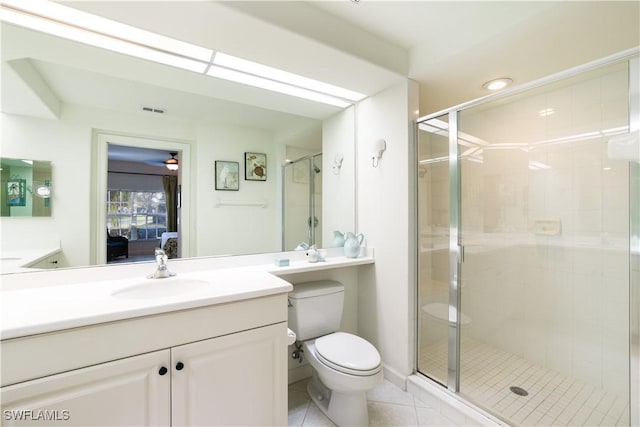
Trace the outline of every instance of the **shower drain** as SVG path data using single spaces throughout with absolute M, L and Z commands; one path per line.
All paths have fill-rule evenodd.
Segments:
M 509 388 L 511 392 L 512 392 L 517 395 L 522 396 L 527 396 L 528 394 L 528 392 L 524 389 L 520 387 L 516 386 L 513 386 Z

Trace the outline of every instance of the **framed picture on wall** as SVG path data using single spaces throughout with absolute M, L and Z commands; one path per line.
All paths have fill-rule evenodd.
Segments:
M 6 193 L 6 202 L 7 206 L 26 206 L 26 179 L 12 178 L 7 180 Z
M 239 191 L 239 163 L 231 161 L 215 161 L 215 190 L 222 190 Z
M 256 181 L 267 181 L 267 175 L 266 154 L 260 153 L 245 152 L 245 180 Z

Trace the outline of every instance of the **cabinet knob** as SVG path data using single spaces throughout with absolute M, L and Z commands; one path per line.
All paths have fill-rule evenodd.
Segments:
M 162 376 L 164 375 L 168 372 L 167 368 L 163 366 L 163 367 L 160 368 L 158 373 L 160 373 L 158 374 Z
M 178 362 L 176 365 L 176 370 L 178 370 L 178 371 L 183 369 L 184 368 L 184 364 L 182 362 Z

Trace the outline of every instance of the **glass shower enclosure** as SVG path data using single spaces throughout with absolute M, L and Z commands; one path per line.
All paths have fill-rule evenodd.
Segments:
M 417 228 L 418 232 L 417 335 L 417 371 L 512 425 L 630 425 L 638 422 L 638 343 L 638 224 L 640 220 L 638 181 L 640 153 L 629 153 L 623 142 L 637 137 L 637 111 L 630 99 L 637 100 L 638 58 L 624 58 L 547 81 L 504 96 L 491 98 L 420 119 L 417 126 Z
M 289 251 L 314 245 L 322 248 L 322 152 L 288 162 L 282 168 L 282 231 L 282 251 Z

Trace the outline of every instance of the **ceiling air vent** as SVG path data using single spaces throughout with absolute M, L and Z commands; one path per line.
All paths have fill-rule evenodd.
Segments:
M 152 107 L 142 106 L 142 110 L 146 112 L 151 112 L 161 114 L 165 114 L 166 110 L 161 108 L 156 108 Z

